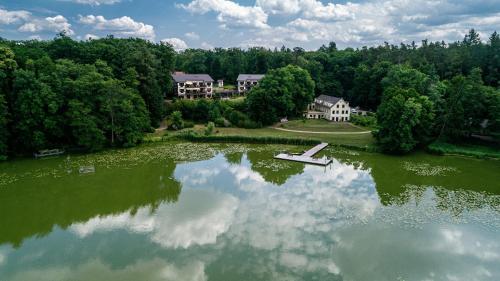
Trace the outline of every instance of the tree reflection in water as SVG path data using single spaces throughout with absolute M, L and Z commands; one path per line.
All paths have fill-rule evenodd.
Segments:
M 29 280 L 41 275 L 48 280 L 84 280 L 92 276 L 94 280 L 404 280 L 446 279 L 469 280 L 495 280 L 500 274 L 500 244 L 497 237 L 500 226 L 498 196 L 489 192 L 498 187 L 493 179 L 498 164 L 494 162 L 473 163 L 480 168 L 470 169 L 469 160 L 448 158 L 446 165 L 455 167 L 452 175 L 445 174 L 428 176 L 414 168 L 444 166 L 440 158 L 418 155 L 408 160 L 362 153 L 337 155 L 331 167 L 326 168 L 286 162 L 276 163 L 271 159 L 273 150 L 249 150 L 218 154 L 209 160 L 181 163 L 170 160 L 138 165 L 131 169 L 104 169 L 91 176 L 73 175 L 56 179 L 43 178 L 0 189 L 1 199 L 7 203 L 0 206 L 2 225 L 13 225 L 0 230 L 0 276 L 6 276 L 6 280 Z M 475 181 L 469 180 L 472 172 L 484 178 Z M 402 162 L 416 162 L 410 169 Z M 16 248 L 8 248 L 5 243 L 15 244 Z M 482 185 L 489 186 L 481 193 Z

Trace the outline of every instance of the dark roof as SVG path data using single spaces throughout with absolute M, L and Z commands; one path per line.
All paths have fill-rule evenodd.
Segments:
M 315 99 L 323 102 L 327 102 L 331 104 L 331 106 L 332 106 L 338 103 L 342 98 L 336 97 L 325 95 L 321 95 Z
M 213 82 L 214 80 L 207 74 L 193 74 L 177 73 L 173 73 L 172 76 L 173 80 L 178 83 L 182 83 L 188 81 L 196 81 Z
M 266 75 L 260 74 L 239 74 L 237 81 L 257 80 L 261 80 Z

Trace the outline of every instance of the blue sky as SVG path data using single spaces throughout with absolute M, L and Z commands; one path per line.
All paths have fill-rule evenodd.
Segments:
M 473 28 L 479 31 L 484 41 L 494 31 L 500 28 L 500 0 L 355 0 L 351 1 L 301 0 L 99 0 L 0 0 L 0 36 L 9 39 L 49 39 L 62 30 L 75 39 L 97 38 L 112 34 L 118 37 L 139 37 L 158 42 L 163 41 L 171 43 L 178 51 L 186 48 L 241 47 L 261 46 L 273 48 L 285 45 L 289 47 L 300 46 L 310 50 L 334 40 L 340 48 L 378 45 L 386 41 L 392 43 L 419 41 L 423 39 L 453 41 L 461 39 L 468 29 Z

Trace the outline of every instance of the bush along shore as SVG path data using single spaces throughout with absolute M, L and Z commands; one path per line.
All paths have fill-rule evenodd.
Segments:
M 458 145 L 442 142 L 434 142 L 427 147 L 427 151 L 434 154 L 441 155 L 458 155 L 469 156 L 479 158 L 489 158 L 500 159 L 500 151 L 492 148 L 483 146 L 475 145 Z
M 273 144 L 296 145 L 310 146 L 319 144 L 322 142 L 319 140 L 309 139 L 295 138 L 273 137 L 261 137 L 239 136 L 212 136 L 198 135 L 192 132 L 188 132 L 186 133 L 180 134 L 174 137 L 176 139 L 194 142 L 217 143 L 237 143 L 260 144 Z

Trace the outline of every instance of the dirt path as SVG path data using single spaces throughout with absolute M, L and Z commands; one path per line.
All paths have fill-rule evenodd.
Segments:
M 307 131 L 293 130 L 275 127 L 273 127 L 274 129 L 287 132 L 303 133 L 314 134 L 322 134 L 341 135 L 356 135 L 369 134 L 372 132 L 370 131 L 352 132 L 327 132 L 317 131 L 319 132 L 313 131 Z

